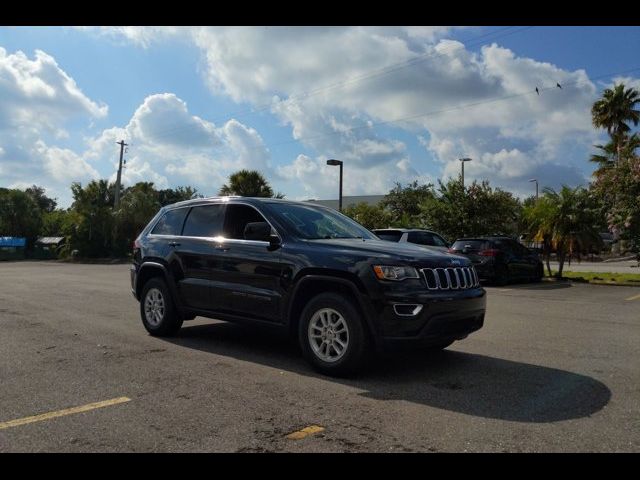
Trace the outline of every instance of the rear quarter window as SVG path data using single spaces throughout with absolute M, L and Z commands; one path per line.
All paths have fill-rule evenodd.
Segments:
M 374 231 L 375 234 L 381 239 L 386 241 L 399 242 L 403 234 L 403 232 L 397 231 Z
M 488 241 L 482 240 L 459 240 L 453 243 L 451 248 L 455 250 L 484 250 L 490 248 Z
M 188 210 L 187 208 L 178 208 L 176 209 L 167 211 L 156 224 L 150 234 L 161 235 L 181 235 L 181 233 L 185 217 Z

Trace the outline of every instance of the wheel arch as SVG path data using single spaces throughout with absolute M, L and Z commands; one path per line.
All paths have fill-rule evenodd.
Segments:
M 181 303 L 179 297 L 176 284 L 173 280 L 171 273 L 165 265 L 156 261 L 147 261 L 142 263 L 136 277 L 136 284 L 135 286 L 137 298 L 139 299 L 146 282 L 147 282 L 152 278 L 160 278 L 164 280 L 167 285 L 173 301 L 176 306 L 181 307 Z
M 290 335 L 296 336 L 301 315 L 306 305 L 312 298 L 321 293 L 328 292 L 338 293 L 352 300 L 355 307 L 363 319 L 365 330 L 370 337 L 375 338 L 376 334 L 375 326 L 372 321 L 371 309 L 368 298 L 358 287 L 357 281 L 344 275 L 339 276 L 325 273 L 321 274 L 309 272 L 301 274 L 295 284 L 287 310 L 286 320 Z

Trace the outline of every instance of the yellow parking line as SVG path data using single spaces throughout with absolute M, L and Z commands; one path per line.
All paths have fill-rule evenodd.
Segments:
M 640 294 L 636 295 L 630 297 L 626 299 L 627 301 L 640 300 Z
M 325 430 L 322 426 L 312 425 L 300 430 L 287 435 L 286 438 L 296 440 L 304 438 L 309 435 L 317 433 Z
M 26 417 L 5 422 L 0 422 L 0 430 L 32 423 L 51 419 L 59 417 L 88 411 L 104 407 L 127 402 L 132 399 L 125 397 L 119 397 L 112 399 L 88 404 L 61 410 L 46 413 L 33 416 Z

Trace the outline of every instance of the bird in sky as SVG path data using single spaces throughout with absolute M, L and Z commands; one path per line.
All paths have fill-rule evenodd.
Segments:
M 538 95 L 540 95 L 540 93 L 538 87 L 536 87 L 535 90 Z
M 558 83 L 557 82 L 557 87 L 561 89 L 562 89 L 562 86 Z

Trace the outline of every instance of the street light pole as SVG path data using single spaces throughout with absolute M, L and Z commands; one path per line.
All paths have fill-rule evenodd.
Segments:
M 465 162 L 472 161 L 472 159 L 470 158 L 460 158 L 459 160 L 461 163 L 462 169 L 461 174 L 462 172 L 462 182 L 463 192 L 464 190 L 464 166 Z
M 465 227 L 465 221 L 464 214 L 467 212 L 464 212 L 464 201 L 465 195 L 464 174 L 464 168 L 465 162 L 471 161 L 473 159 L 467 157 L 463 158 L 458 159 L 461 163 L 461 172 L 463 203 L 463 214 L 461 220 L 462 233 L 464 237 Z
M 539 196 L 538 191 L 538 180 L 536 179 L 530 179 L 529 182 L 535 182 L 536 186 L 536 201 L 537 201 Z
M 342 201 L 343 179 L 343 162 L 339 160 L 333 159 L 329 159 L 326 163 L 331 166 L 338 166 L 340 167 L 340 171 L 339 176 L 340 176 L 339 183 L 339 210 L 341 213 L 342 209 Z

